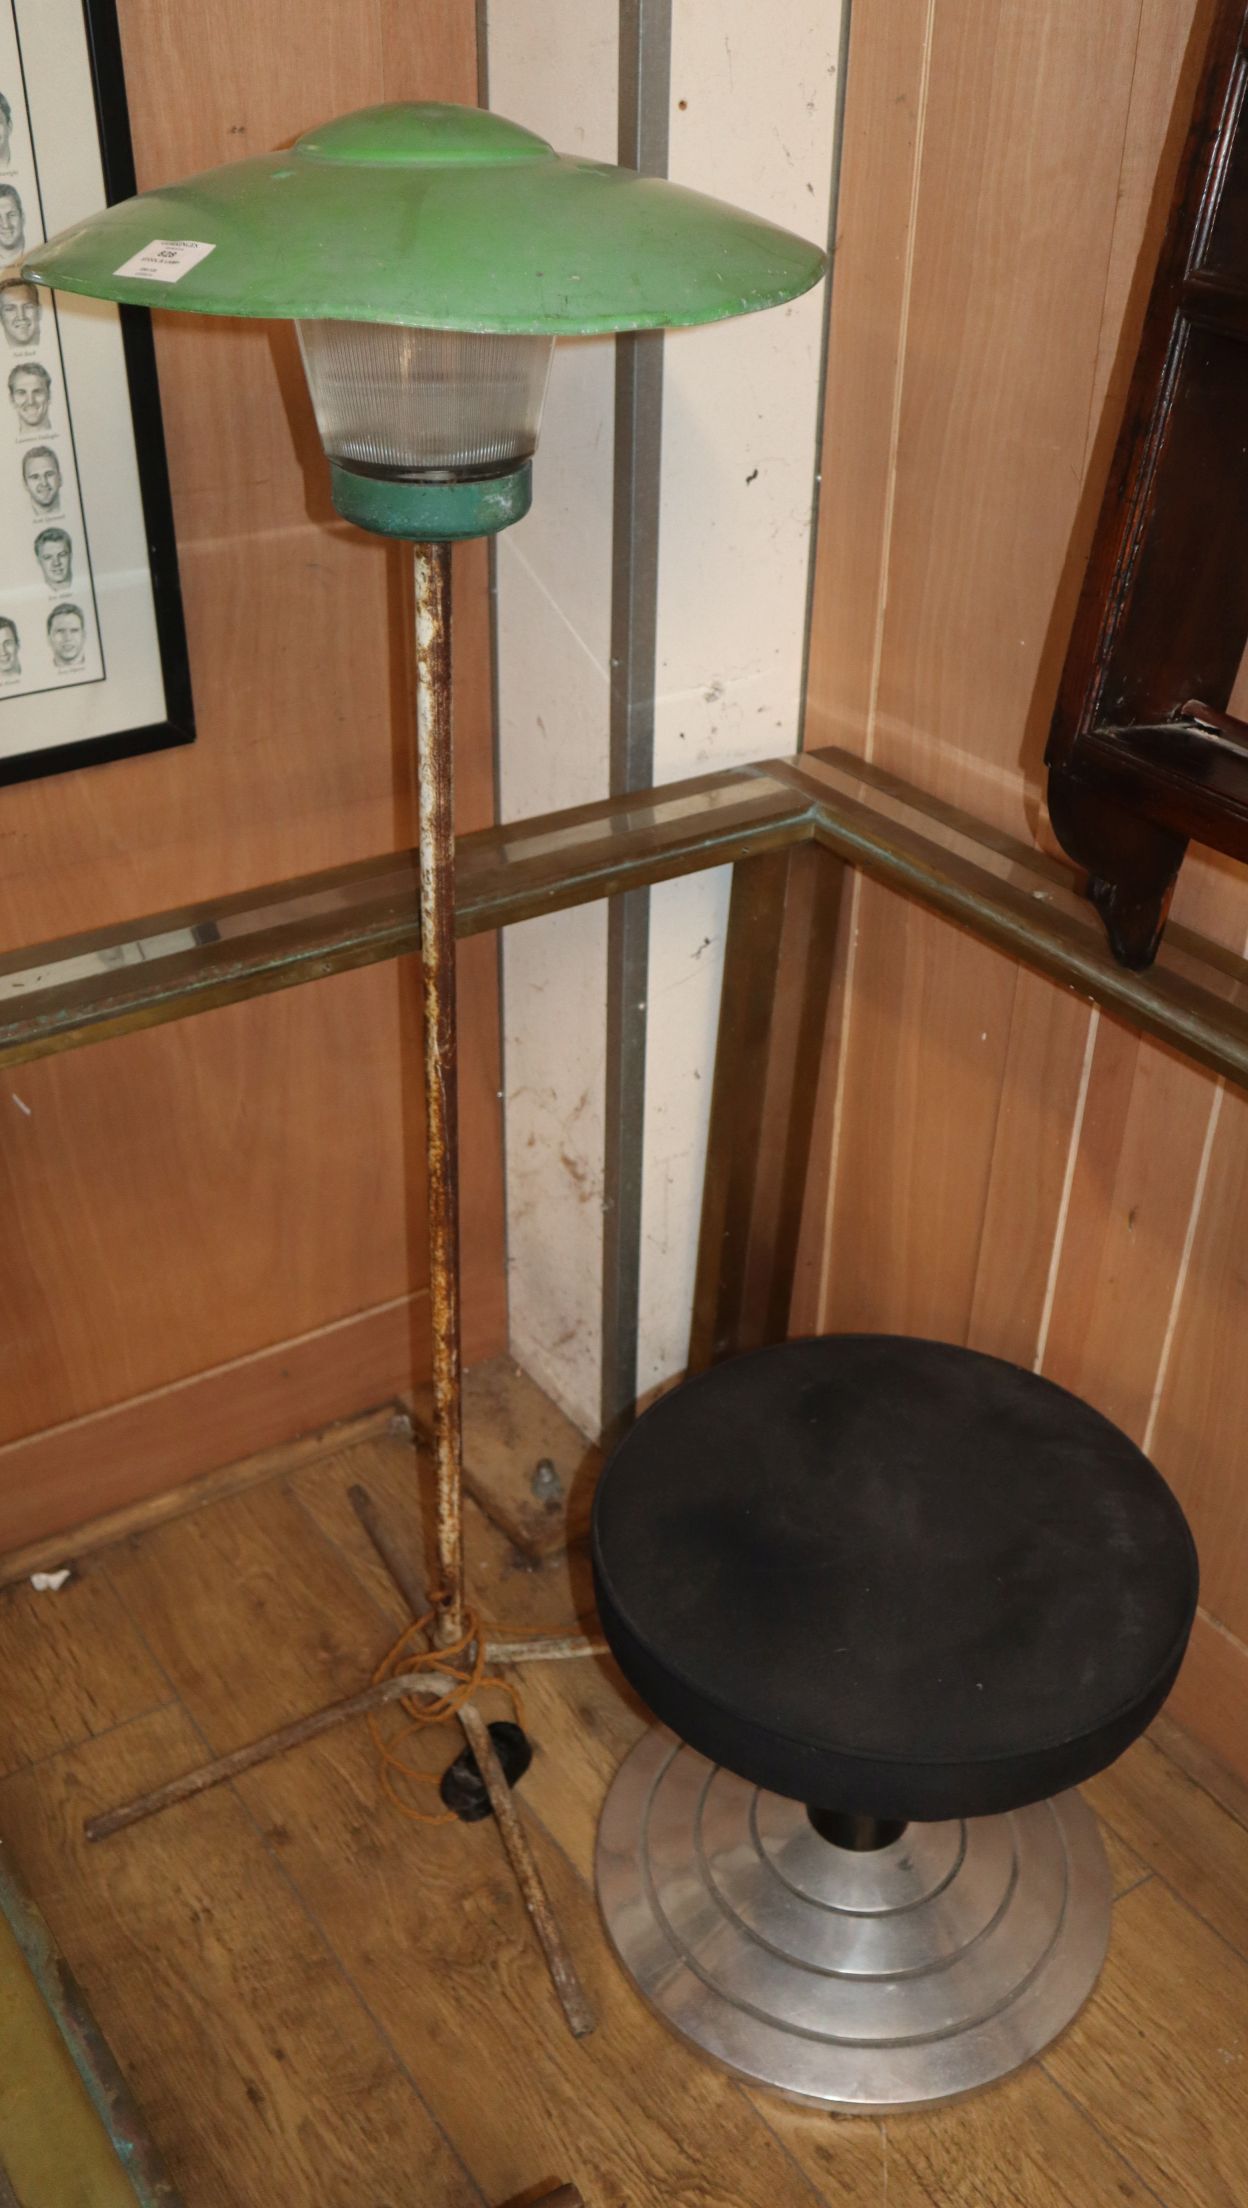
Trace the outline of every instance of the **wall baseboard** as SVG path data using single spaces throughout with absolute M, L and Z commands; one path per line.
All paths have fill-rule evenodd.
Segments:
M 0 1555 L 63 1531 L 397 1397 L 429 1376 L 428 1291 L 424 1289 L 89 1415 L 0 1446 Z M 488 1358 L 503 1345 L 503 1320 L 499 1295 L 466 1293 L 465 1358 Z
M 38 1572 L 50 1572 L 120 1544 L 273 1479 L 287 1479 L 300 1469 L 380 1435 L 391 1434 L 410 1417 L 401 1403 L 391 1400 L 240 1459 L 210 1470 L 79 1523 L 72 1528 L 0 1553 L 0 1592 Z

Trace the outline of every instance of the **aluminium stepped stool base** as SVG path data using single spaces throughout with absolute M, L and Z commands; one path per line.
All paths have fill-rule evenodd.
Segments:
M 830 2110 L 857 2114 L 921 2107 L 989 2085 L 1039 2053 L 1075 2015 L 1096 1983 L 1108 1942 L 1111 1893 L 1107 1861 L 1093 1815 L 1076 1791 L 1006 1814 L 910 1825 L 891 1844 L 865 1854 L 835 1847 L 815 1833 L 803 1804 L 760 1789 L 710 1762 L 660 1727 L 644 1735 L 624 1762 L 607 1796 L 598 1837 L 597 1886 L 606 1926 L 621 1961 L 645 1999 L 673 2029 L 737 2075 Z

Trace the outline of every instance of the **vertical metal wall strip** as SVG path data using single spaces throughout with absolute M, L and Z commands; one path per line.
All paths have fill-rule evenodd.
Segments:
M 814 479 L 809 559 L 808 564 L 798 728 L 800 745 L 804 748 L 814 599 L 819 543 L 819 523 L 823 491 L 822 468 L 831 326 L 835 297 L 837 240 L 851 25 L 855 0 L 842 0 L 839 48 L 836 113 L 828 211 L 827 248 L 831 265 L 826 282 L 826 299 L 821 349 L 813 463 Z
M 614 530 L 612 573 L 610 763 L 612 794 L 646 786 L 653 780 L 663 356 L 661 331 L 620 337 L 616 353 Z M 608 943 L 602 1335 L 602 1428 L 611 1435 L 626 1421 L 636 1401 L 649 936 L 649 893 L 640 892 L 611 900 Z M 665 175 L 668 163 L 672 0 L 621 0 L 619 60 L 619 162 L 647 174 Z
M 497 537 L 490 537 L 487 541 L 488 645 L 490 661 L 490 704 L 493 795 L 492 816 L 495 823 L 500 823 L 502 782 Z M 495 962 L 500 1090 L 498 1124 L 502 1156 L 504 1273 L 509 1325 L 511 1284 L 509 1214 L 505 1197 L 508 1169 L 508 1117 L 506 1104 L 505 949 L 504 931 L 498 930 L 495 940 Z M 476 94 L 479 108 L 490 108 L 489 59 L 489 0 L 475 0 Z

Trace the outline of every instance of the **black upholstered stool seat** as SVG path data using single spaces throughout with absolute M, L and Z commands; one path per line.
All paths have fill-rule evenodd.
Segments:
M 593 1552 L 602 1628 L 624 1672 L 654 1712 L 696 1751 L 756 1785 L 806 1803 L 885 1819 L 938 1820 L 1017 1809 L 1077 1784 L 1117 1757 L 1165 1701 L 1185 1649 L 1197 1598 L 1197 1562 L 1184 1516 L 1161 1476 L 1128 1438 L 1086 1404 L 1038 1376 L 967 1350 L 903 1337 L 843 1336 L 792 1342 L 723 1363 L 662 1398 L 631 1430 L 606 1467 L 595 1502 Z

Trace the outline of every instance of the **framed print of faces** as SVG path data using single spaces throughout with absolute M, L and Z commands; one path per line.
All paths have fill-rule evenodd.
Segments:
M 45 236 L 135 189 L 114 0 L 0 0 L 0 784 L 192 739 L 193 720 L 150 324 L 142 312 L 37 289 L 19 278 L 22 256 Z

